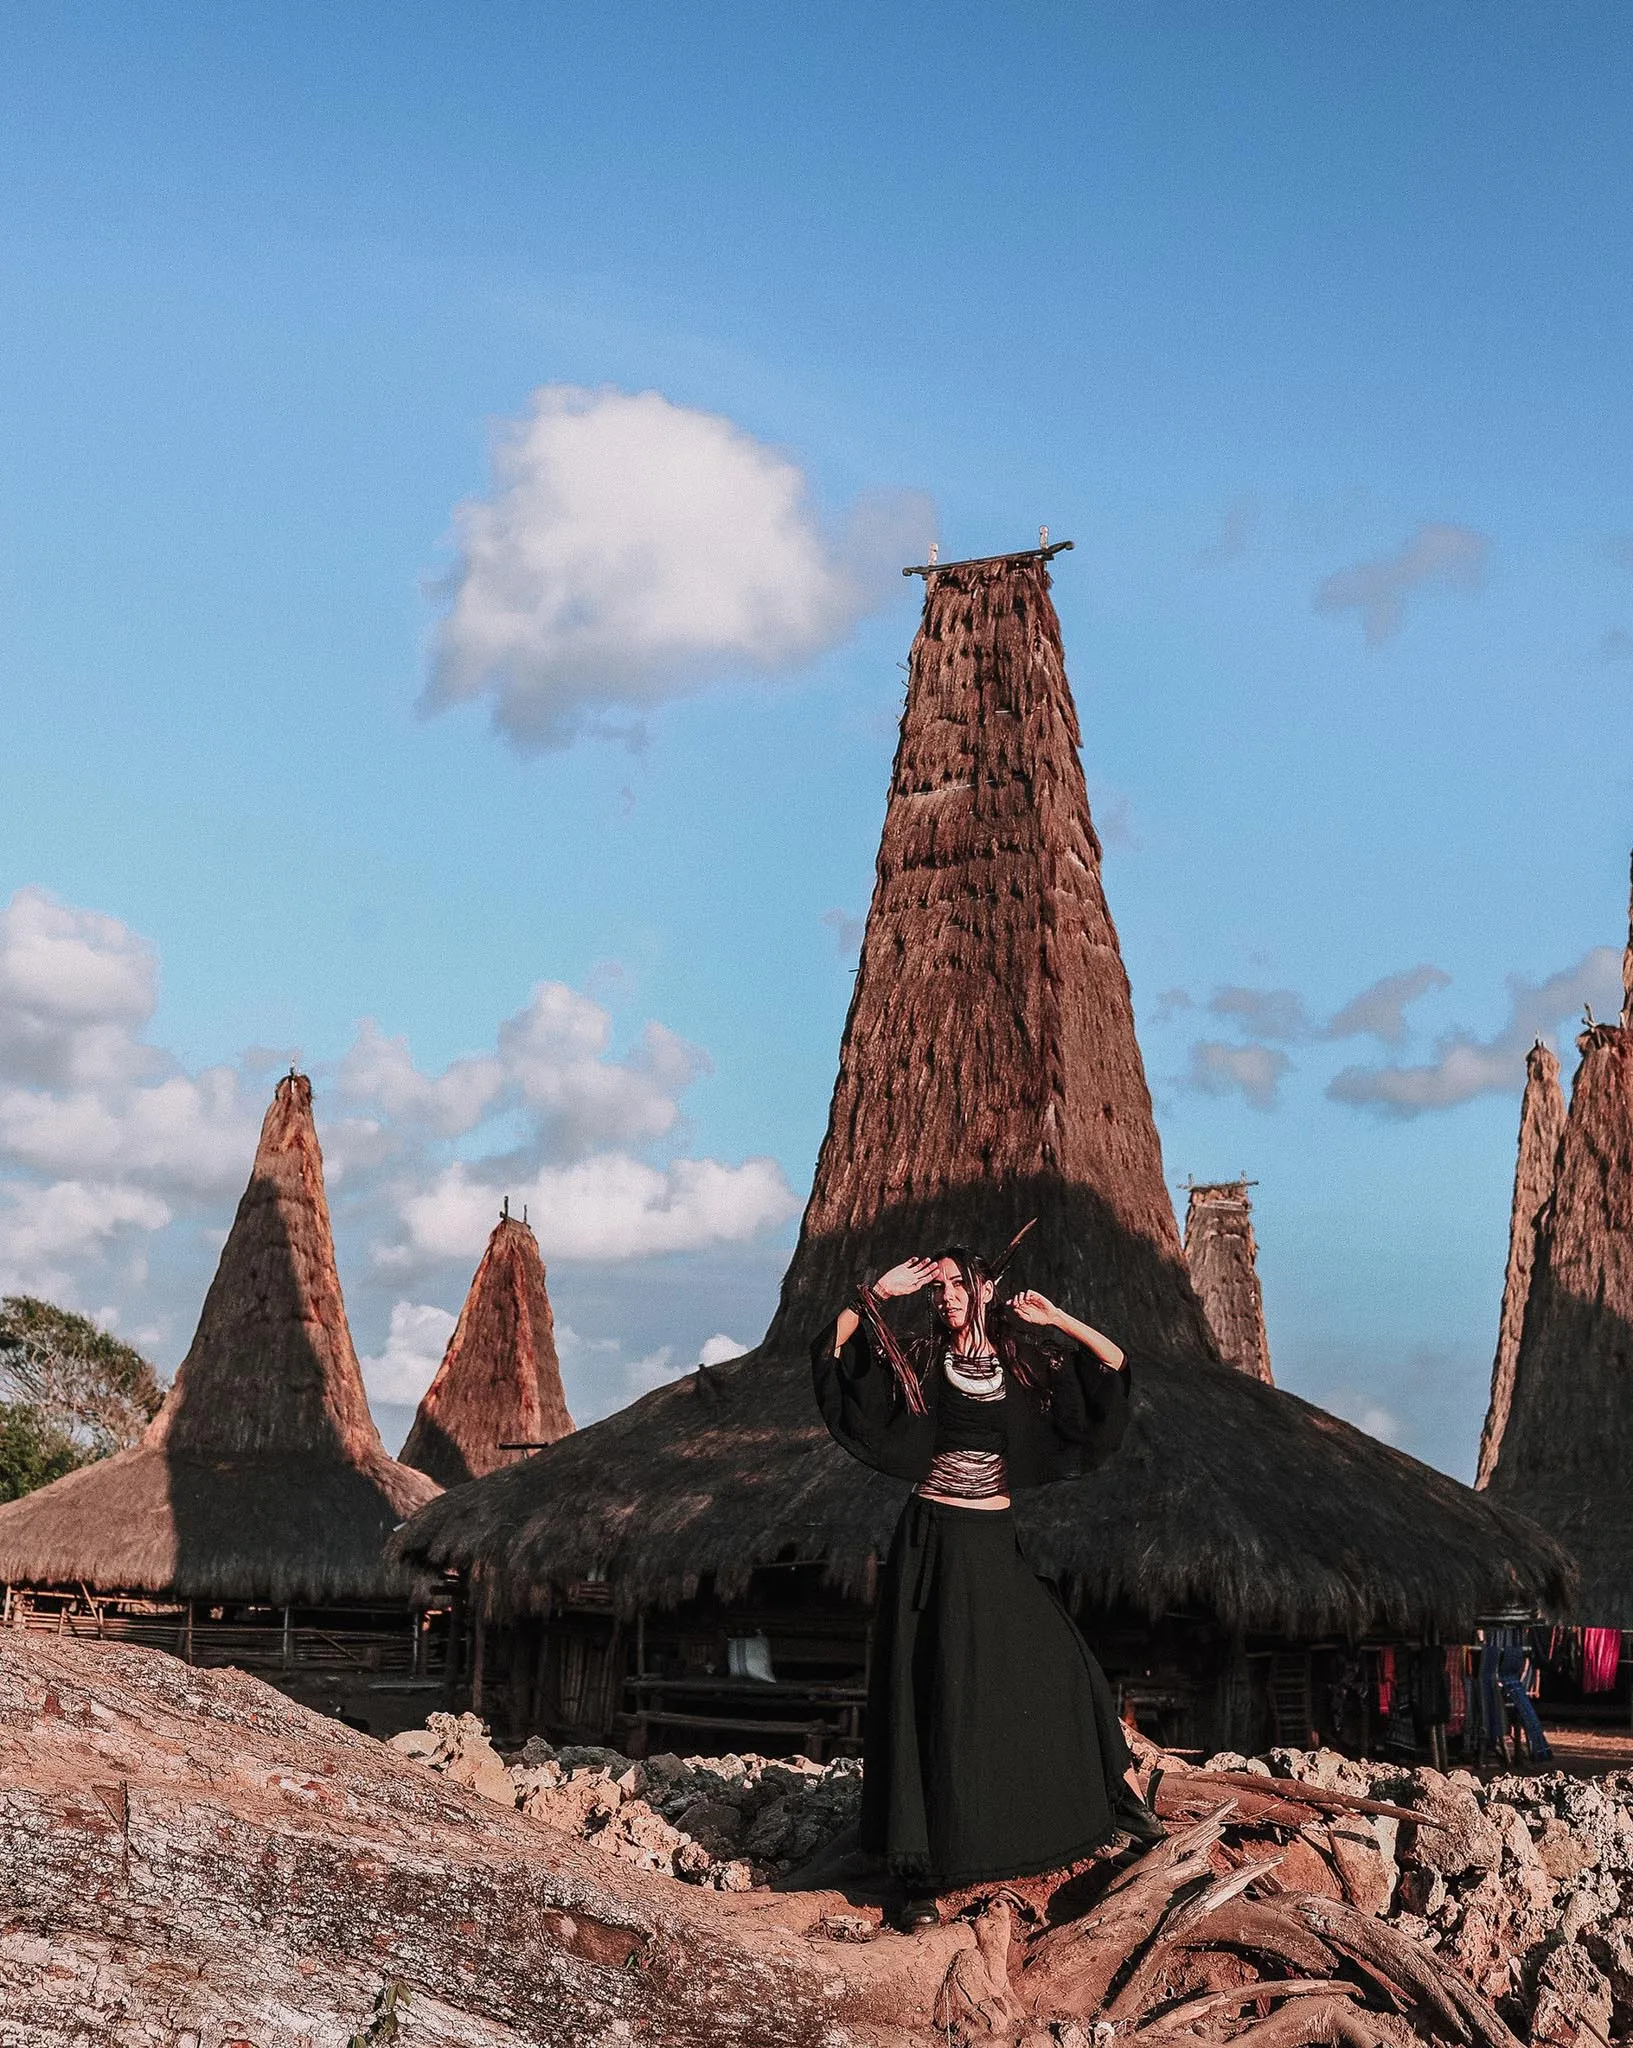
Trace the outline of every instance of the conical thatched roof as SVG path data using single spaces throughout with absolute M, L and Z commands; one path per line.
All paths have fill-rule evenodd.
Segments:
M 623 1610 L 686 1598 L 706 1572 L 729 1597 L 761 1563 L 821 1556 L 838 1585 L 862 1593 L 905 1490 L 847 1458 L 826 1434 L 812 1400 L 807 1345 L 860 1275 L 955 1238 L 996 1249 L 1032 1214 L 1041 1220 L 1020 1251 L 1014 1276 L 1098 1323 L 1134 1354 L 1135 1418 L 1120 1457 L 1091 1479 L 1047 1488 L 1022 1504 L 1034 1558 L 1099 1602 L 1125 1600 L 1149 1613 L 1198 1608 L 1231 1623 L 1294 1631 L 1433 1621 L 1448 1629 L 1509 1600 L 1559 1604 L 1568 1590 L 1569 1563 L 1540 1531 L 1326 1413 L 1218 1364 L 1180 1251 L 1076 750 L 1078 733 L 1042 556 L 934 570 L 914 655 L 875 892 L 817 1179 L 774 1323 L 758 1352 L 663 1388 L 516 1467 L 444 1496 L 398 1538 L 399 1553 L 437 1568 L 482 1565 L 485 1596 L 498 1607 L 541 1607 L 572 1582 L 604 1575 Z
M 1507 1265 L 1488 1409 L 1481 1437 L 1476 1487 L 1486 1488 L 1497 1462 L 1510 1411 L 1516 1363 L 1531 1285 L 1538 1234 L 1553 1193 L 1557 1154 L 1567 1118 L 1558 1060 L 1539 1038 L 1527 1057 L 1527 1077 L 1522 1103 Z
M 928 576 L 870 909 L 825 1138 L 795 1253 L 764 1348 L 771 1357 L 798 1350 L 858 1278 L 918 1249 L 962 1239 L 997 1250 L 1033 1216 L 1027 1270 L 1049 1273 L 1064 1298 L 1127 1345 L 1211 1355 L 1211 1340 L 1185 1268 L 1135 1031 L 1130 991 L 1101 880 L 1101 849 L 1089 814 L 1074 707 L 1042 553 L 940 569 Z
M 425 1472 L 445 1487 L 458 1485 L 518 1461 L 528 1453 L 501 1445 L 549 1445 L 574 1430 L 561 1383 L 545 1270 L 533 1231 L 506 1212 L 492 1233 L 437 1374 L 420 1403 L 400 1460 Z
M 372 1420 L 348 1326 L 335 1261 L 308 1079 L 292 1074 L 280 1082 L 265 1119 L 252 1172 L 207 1296 L 192 1344 L 160 1411 L 137 1446 L 0 1508 L 0 1580 L 211 1598 L 310 1602 L 406 1596 L 412 1581 L 383 1555 L 393 1528 L 439 1494 L 435 1482 L 388 1457 Z
M 1190 1184 L 1184 1238 L 1186 1261 L 1222 1361 L 1270 1385 L 1272 1376 L 1261 1289 L 1256 1267 L 1257 1252 L 1247 1180 L 1213 1184 Z
M 1579 1619 L 1593 1625 L 1633 1627 L 1633 1510 L 1628 1489 L 1633 1470 L 1633 1030 L 1627 1025 L 1592 1024 L 1577 1039 L 1581 1054 L 1558 1158 L 1552 1206 L 1541 1229 L 1514 1372 L 1511 1403 L 1485 1496 L 1531 1515 L 1558 1536 L 1582 1567 Z

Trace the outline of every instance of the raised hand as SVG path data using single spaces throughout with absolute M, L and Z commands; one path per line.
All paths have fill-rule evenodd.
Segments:
M 922 1257 L 913 1257 L 902 1262 L 879 1277 L 873 1284 L 872 1292 L 883 1299 L 907 1296 L 922 1290 L 936 1276 L 937 1266 L 935 1261 Z
M 1059 1321 L 1060 1313 L 1044 1295 L 1035 1290 L 1025 1290 L 1012 1297 L 1008 1305 L 1024 1322 L 1036 1325 L 1054 1325 Z

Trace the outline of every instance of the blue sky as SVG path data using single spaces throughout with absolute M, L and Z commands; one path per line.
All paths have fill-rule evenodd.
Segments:
M 821 1132 L 849 988 L 844 922 L 865 910 L 915 596 L 894 569 L 934 529 L 947 556 L 1071 536 L 1056 582 L 1094 802 L 1171 1177 L 1252 1173 L 1277 1377 L 1456 1472 L 1471 1473 L 1496 1322 L 1524 1041 L 1612 998 L 1633 829 L 1629 22 L 1616 7 L 1470 5 L 768 7 L 0 6 L 0 760 L 0 1284 L 52 1290 L 180 1358 L 278 1061 L 298 1053 L 318 1083 L 348 1297 L 385 1429 L 399 1430 L 470 1272 L 469 1239 L 500 1183 L 537 1189 L 575 1407 L 591 1414 L 765 1322 Z M 1363 989 L 1422 967 L 1414 1000 L 1341 1037 L 1332 1022 Z M 561 609 L 550 627 L 503 614 L 543 549 Z M 717 492 L 711 556 L 681 515 L 701 464 Z M 427 709 L 428 683 L 457 669 L 469 699 Z M 657 568 L 698 601 L 677 628 Z

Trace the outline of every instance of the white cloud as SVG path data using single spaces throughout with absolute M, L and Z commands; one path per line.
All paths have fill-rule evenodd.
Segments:
M 1380 978 L 1340 1008 L 1321 1030 L 1319 1036 L 1332 1041 L 1359 1036 L 1372 1036 L 1389 1045 L 1401 1045 L 1410 1034 L 1404 1010 L 1422 997 L 1451 985 L 1451 975 L 1429 963 Z
M 1406 601 L 1412 593 L 1431 586 L 1471 592 L 1480 585 L 1492 544 L 1487 536 L 1457 524 L 1424 523 L 1392 555 L 1364 561 L 1331 573 L 1318 587 L 1314 602 L 1317 611 L 1336 614 L 1353 610 L 1360 618 L 1366 645 L 1377 646 L 1397 633 L 1404 623 Z
M 842 960 L 854 960 L 859 954 L 866 931 L 866 915 L 853 914 L 836 907 L 823 911 L 819 922 L 833 934 L 836 952 Z
M 1254 1108 L 1268 1111 L 1275 1106 L 1279 1084 L 1292 1065 L 1286 1053 L 1264 1045 L 1235 1046 L 1215 1041 L 1198 1041 L 1191 1046 L 1187 1083 L 1200 1092 L 1221 1095 L 1239 1091 Z
M 366 1019 L 333 1075 L 315 1074 L 318 1120 L 347 1291 L 363 1328 L 390 1326 L 363 1365 L 371 1396 L 388 1409 L 416 1402 L 439 1362 L 459 1303 L 506 1194 L 529 1211 L 547 1258 L 591 1259 L 604 1268 L 592 1311 L 604 1324 L 621 1316 L 618 1267 L 674 1253 L 736 1251 L 790 1216 L 798 1205 L 775 1162 L 688 1156 L 681 1100 L 709 1065 L 707 1054 L 655 1020 L 615 1045 L 612 1014 L 582 991 L 544 980 L 483 1045 L 437 1070 L 420 1070 L 407 1040 Z M 161 1336 L 171 1363 L 183 1346 L 249 1168 L 272 1077 L 266 1056 L 252 1048 L 239 1065 L 192 1072 L 146 1037 L 158 986 L 153 949 L 115 919 L 62 905 L 31 889 L 0 910 L 0 1289 L 46 1293 L 71 1305 L 102 1308 Z M 670 1369 L 657 1350 L 628 1361 L 597 1380 L 610 1406 Z
M 136 1187 L 61 1180 L 44 1188 L 0 1181 L 0 1293 L 27 1292 L 59 1296 L 73 1292 L 75 1267 L 106 1252 L 115 1241 L 134 1231 L 151 1232 L 164 1228 L 172 1219 L 171 1211 L 159 1197 Z
M 1335 1394 L 1325 1395 L 1322 1403 L 1329 1411 L 1383 1442 L 1399 1448 L 1405 1437 L 1404 1424 L 1386 1407 L 1369 1394 L 1352 1390 L 1340 1390 Z
M 1450 1108 L 1486 1093 L 1510 1093 L 1518 1087 L 1523 1076 L 1525 1054 L 1537 1036 L 1546 1036 L 1589 1003 L 1612 1018 L 1620 1012 L 1621 994 L 1621 951 L 1608 947 L 1593 948 L 1579 962 L 1535 984 L 1517 975 L 1508 978 L 1510 1014 L 1501 1032 L 1484 1041 L 1467 1032 L 1452 1033 L 1440 1041 L 1432 1062 L 1343 1069 L 1329 1084 L 1327 1093 L 1332 1099 L 1399 1118 Z
M 553 385 L 536 391 L 527 417 L 509 424 L 494 447 L 492 494 L 460 504 L 453 517 L 457 561 L 447 584 L 449 608 L 434 632 L 427 708 L 492 696 L 495 723 L 527 749 L 567 745 L 580 731 L 636 721 L 644 708 L 724 675 L 783 671 L 844 640 L 861 616 L 900 588 L 899 563 L 922 554 L 936 527 L 929 501 L 910 493 L 862 500 L 838 540 L 825 534 L 809 504 L 805 477 L 792 460 L 720 416 L 674 404 L 660 394 Z
M 139 1046 L 137 1034 L 153 1012 L 157 991 L 157 963 L 149 947 L 115 918 L 62 905 L 41 889 L 24 887 L 0 913 L 0 1074 L 45 1088 L 100 1085 L 127 1080 L 149 1068 L 153 1056 Z
M 1267 1038 L 1295 1042 L 1312 1036 L 1312 1028 L 1301 997 L 1292 990 L 1225 986 L 1216 990 L 1209 1000 L 1208 1007 L 1213 1014 L 1232 1019 L 1244 1028 Z
M 589 997 L 559 982 L 537 984 L 526 1006 L 499 1025 L 495 1051 L 457 1059 L 436 1076 L 417 1070 L 405 1038 L 388 1037 L 374 1020 L 365 1020 L 339 1071 L 340 1091 L 354 1110 L 363 1112 L 352 1142 L 366 1155 L 379 1151 L 375 1139 L 386 1128 L 431 1138 L 461 1138 L 501 1113 L 520 1112 L 536 1125 L 539 1141 L 557 1153 L 575 1156 L 607 1144 L 643 1143 L 666 1136 L 678 1122 L 678 1095 L 711 1069 L 707 1055 L 656 1021 L 646 1024 L 633 1051 L 621 1059 L 609 1058 L 612 1016 Z
M 546 1166 L 522 1181 L 458 1160 L 444 1169 L 428 1187 L 408 1195 L 398 1206 L 403 1233 L 398 1242 L 377 1247 L 375 1260 L 384 1270 L 405 1270 L 445 1261 L 467 1261 L 480 1254 L 504 1196 L 525 1205 L 545 1257 L 601 1261 L 643 1258 L 743 1242 L 788 1219 L 799 1205 L 776 1162 L 761 1157 L 733 1167 L 710 1159 L 678 1159 L 661 1168 L 622 1153 L 603 1153 L 560 1167 Z
M 386 1344 L 380 1355 L 360 1358 L 365 1385 L 371 1401 L 387 1404 L 417 1405 L 434 1377 L 456 1325 L 456 1316 L 440 1306 L 400 1300 L 392 1306 Z
M 724 1333 L 718 1333 L 706 1339 L 699 1352 L 699 1362 L 707 1366 L 722 1364 L 746 1354 L 751 1347 Z

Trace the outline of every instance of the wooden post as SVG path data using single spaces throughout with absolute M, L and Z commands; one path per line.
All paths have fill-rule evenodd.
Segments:
M 183 1641 L 183 1660 L 190 1665 L 194 1662 L 194 1602 L 190 1597 L 186 1603 L 186 1614 Z
M 411 1650 L 410 1677 L 417 1677 L 421 1674 L 422 1654 L 422 1639 L 425 1618 L 423 1612 L 417 1610 L 411 1617 Z
M 464 1574 L 456 1576 L 450 1605 L 447 1627 L 443 1697 L 444 1709 L 452 1712 L 456 1703 L 466 1607 Z
M 282 1626 L 280 1656 L 281 1668 L 287 1671 L 292 1668 L 294 1661 L 294 1649 L 290 1607 L 286 1603 L 282 1609 Z
M 485 1592 L 482 1583 L 482 1567 L 477 1563 L 471 1567 L 469 1592 L 472 1628 L 471 1687 L 471 1712 L 481 1715 L 483 1702 L 487 1621 Z

